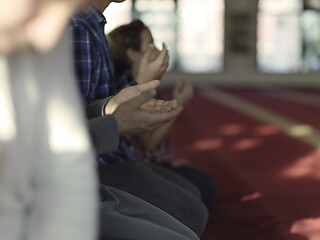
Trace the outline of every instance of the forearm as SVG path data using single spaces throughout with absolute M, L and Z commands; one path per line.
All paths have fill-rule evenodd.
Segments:
M 176 119 L 172 119 L 172 120 L 164 124 L 157 128 L 152 131 L 145 133 L 136 135 L 137 140 L 138 140 L 142 147 L 146 150 L 151 150 L 155 148 L 164 140 L 173 124 L 175 120 Z

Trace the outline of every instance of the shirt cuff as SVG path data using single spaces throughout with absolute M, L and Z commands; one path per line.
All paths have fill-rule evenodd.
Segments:
M 105 115 L 104 109 L 107 104 L 112 97 L 113 96 L 103 99 L 96 100 L 92 102 L 87 106 L 86 111 L 87 116 L 89 119 L 97 117 L 100 117 Z
M 106 116 L 94 118 L 89 120 L 89 128 L 93 142 L 93 144 L 97 154 L 100 155 L 106 154 L 116 150 L 118 148 L 119 140 L 119 134 L 118 125 L 116 119 L 111 115 L 106 115 Z

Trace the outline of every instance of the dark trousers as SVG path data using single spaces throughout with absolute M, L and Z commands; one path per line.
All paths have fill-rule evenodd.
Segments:
M 132 194 L 161 209 L 175 218 L 195 232 L 199 236 L 201 236 L 205 228 L 208 217 L 208 212 L 206 207 L 202 202 L 200 193 L 196 186 L 181 176 L 163 167 L 153 163 L 138 161 L 134 161 L 132 162 L 118 163 L 106 165 L 99 168 L 101 184 L 111 186 Z
M 214 185 L 214 183 L 212 179 L 209 175 L 204 172 L 197 169 L 196 168 L 184 165 L 179 165 L 175 166 L 167 164 L 159 164 L 162 166 L 182 176 L 187 179 L 195 185 L 199 189 L 201 194 L 201 198 L 204 204 L 209 208 L 210 208 L 215 199 L 216 195 L 216 189 Z
M 100 204 L 100 215 L 99 240 L 151 240 L 199 240 L 195 233 L 184 225 L 165 212 L 142 200 L 126 192 L 114 188 L 100 185 L 100 188 L 103 199 Z

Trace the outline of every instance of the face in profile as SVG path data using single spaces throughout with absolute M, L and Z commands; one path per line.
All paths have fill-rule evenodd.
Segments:
M 152 51 L 148 60 L 151 61 L 153 61 L 159 55 L 160 51 L 154 46 L 153 41 L 153 37 L 151 33 L 148 29 L 144 29 L 140 34 L 141 42 L 140 50 L 141 58 L 144 53 L 149 47 L 149 46 L 151 43 L 154 47 L 153 51 Z

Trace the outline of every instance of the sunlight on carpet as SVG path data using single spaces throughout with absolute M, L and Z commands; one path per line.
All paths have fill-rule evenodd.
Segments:
M 320 179 L 320 150 L 316 150 L 318 151 L 314 151 L 309 154 L 302 157 L 298 159 L 290 166 L 284 170 L 280 175 L 286 177 L 291 178 L 298 178 L 307 177 L 316 179 Z
M 215 150 L 221 148 L 223 144 L 223 140 L 220 138 L 210 138 L 208 139 L 204 139 L 195 141 L 192 145 L 191 149 L 196 151 L 207 150 Z
M 319 240 L 320 238 L 320 216 L 319 218 L 315 218 L 303 219 L 295 222 L 292 227 L 291 230 L 292 233 L 300 234 L 301 235 L 307 237 L 308 240 Z

